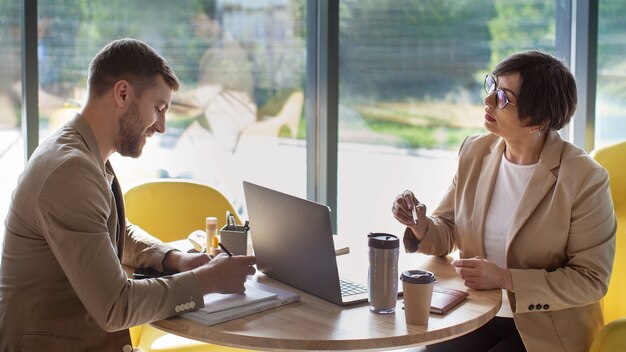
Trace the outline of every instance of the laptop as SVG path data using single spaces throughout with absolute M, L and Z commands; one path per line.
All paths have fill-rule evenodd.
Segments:
M 243 183 L 247 209 L 251 228 L 250 232 L 258 270 L 279 281 L 339 305 L 348 305 L 368 301 L 366 285 L 339 278 L 331 225 L 330 209 L 325 205 L 296 197 L 244 181 Z

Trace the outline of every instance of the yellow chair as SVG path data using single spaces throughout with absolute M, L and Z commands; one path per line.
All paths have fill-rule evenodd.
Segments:
M 126 215 L 129 220 L 161 240 L 167 242 L 184 239 L 192 231 L 205 228 L 205 217 L 213 216 L 218 218 L 218 229 L 226 223 L 226 210 L 230 211 L 235 216 L 238 223 L 241 221 L 231 202 L 219 191 L 207 185 L 187 180 L 171 179 L 162 179 L 135 186 L 124 194 Z M 180 352 L 219 351 L 242 351 L 244 350 L 220 346 L 212 345 L 167 333 L 146 324 L 130 328 L 133 346 L 138 347 L 143 351 Z
M 592 352 L 621 352 L 626 351 L 626 319 L 619 319 L 611 322 L 605 326 L 595 338 L 589 351 Z
M 238 223 L 242 222 L 230 201 L 219 191 L 207 185 L 189 180 L 173 179 L 160 179 L 138 185 L 127 191 L 124 196 L 125 201 L 126 217 L 133 223 L 139 226 L 165 243 L 183 239 L 194 230 L 205 230 L 205 217 L 212 216 L 218 218 L 218 229 L 226 224 L 226 210 L 234 215 Z
M 616 250 L 612 275 L 607 294 L 602 300 L 602 304 L 605 321 L 608 323 L 594 340 L 591 350 L 596 352 L 621 351 L 626 351 L 626 319 L 619 319 L 626 317 L 626 268 L 626 169 L 624 165 L 626 158 L 626 141 L 616 144 L 600 148 L 592 152 L 592 156 L 608 171 L 610 179 L 610 187 L 617 221 Z
M 617 221 L 616 246 L 616 252 L 612 275 L 607 295 L 603 298 L 603 309 L 606 322 L 610 322 L 616 319 L 626 317 L 626 273 L 626 168 L 623 166 L 626 161 L 626 142 L 622 142 L 617 144 L 600 148 L 591 153 L 594 159 L 604 167 L 609 172 L 611 193 Z

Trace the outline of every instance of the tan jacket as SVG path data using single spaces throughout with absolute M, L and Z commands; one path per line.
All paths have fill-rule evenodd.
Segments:
M 199 281 L 194 273 L 188 272 L 161 279 L 130 280 L 122 269 L 121 264 L 137 267 L 151 267 L 161 270 L 163 257 L 171 249 L 133 225 L 125 225 L 123 202 L 120 189 L 110 164 L 103 162 L 94 136 L 85 120 L 79 116 L 40 145 L 32 156 L 19 180 L 5 224 L 6 230 L 0 268 L 0 351 L 123 351 L 130 342 L 128 327 L 176 315 L 175 306 L 193 301 L 196 309 L 203 305 Z
M 571 144 L 563 141 L 556 132 L 550 132 L 548 136 L 537 167 L 531 177 L 511 222 L 511 236 L 506 246 L 506 263 L 512 274 L 514 291 L 508 293 L 516 325 L 527 350 L 532 352 L 587 351 L 594 335 L 603 325 L 603 317 L 599 301 L 607 291 L 615 250 L 616 223 L 611 199 L 607 172 L 584 152 Z M 485 256 L 483 241 L 484 224 L 496 177 L 505 145 L 502 139 L 492 134 L 468 138 L 461 147 L 457 173 L 449 190 L 429 220 L 428 232 L 419 246 L 419 252 L 444 256 L 458 247 L 462 258 Z M 408 251 L 414 251 L 418 248 L 415 239 L 407 228 L 404 241 Z

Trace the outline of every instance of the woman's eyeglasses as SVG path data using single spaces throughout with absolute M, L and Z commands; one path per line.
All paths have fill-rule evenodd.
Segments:
M 487 94 L 491 94 L 495 91 L 496 106 L 500 109 L 504 109 L 508 103 L 509 104 L 515 107 L 516 105 L 510 102 L 505 92 L 501 89 L 497 88 L 495 78 L 491 75 L 486 75 L 484 83 L 484 89 Z

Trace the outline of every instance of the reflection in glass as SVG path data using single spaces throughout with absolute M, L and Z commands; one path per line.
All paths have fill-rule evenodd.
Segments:
M 165 134 L 149 139 L 142 156 L 135 160 L 112 155 L 112 161 L 125 189 L 148 178 L 167 177 L 190 178 L 206 182 L 222 191 L 243 211 L 242 179 L 248 180 L 300 195 L 306 195 L 306 149 L 303 113 L 304 97 L 303 92 L 305 68 L 305 0 L 252 2 L 241 0 L 188 0 L 184 1 L 146 0 L 129 1 L 115 0 L 81 2 L 74 0 L 40 2 L 39 21 L 46 26 L 40 33 L 41 73 L 40 100 L 48 99 L 49 104 L 41 107 L 40 125 L 43 139 L 75 115 L 86 98 L 86 76 L 89 60 L 110 40 L 122 37 L 133 37 L 147 42 L 166 58 L 182 82 L 182 89 L 173 96 L 172 106 L 168 114 Z
M 0 243 L 2 247 L 2 239 L 4 235 L 4 220 L 9 207 L 12 192 L 16 185 L 18 177 L 24 166 L 24 146 L 21 129 L 21 108 L 22 104 L 21 93 L 21 25 L 20 20 L 22 8 L 22 2 L 17 1 L 0 0 L 0 116 Z
M 407 189 L 414 191 L 418 199 L 428 205 L 430 212 L 437 206 L 455 173 L 457 149 L 467 135 L 485 132 L 483 126 L 483 80 L 501 59 L 514 52 L 535 49 L 555 53 L 555 2 L 483 0 L 479 1 L 369 0 L 341 0 L 340 5 L 340 59 L 338 195 L 338 232 L 364 234 L 370 231 L 403 231 L 391 215 L 391 205 L 396 196 Z M 354 206 L 355 199 L 368 199 L 359 207 Z

